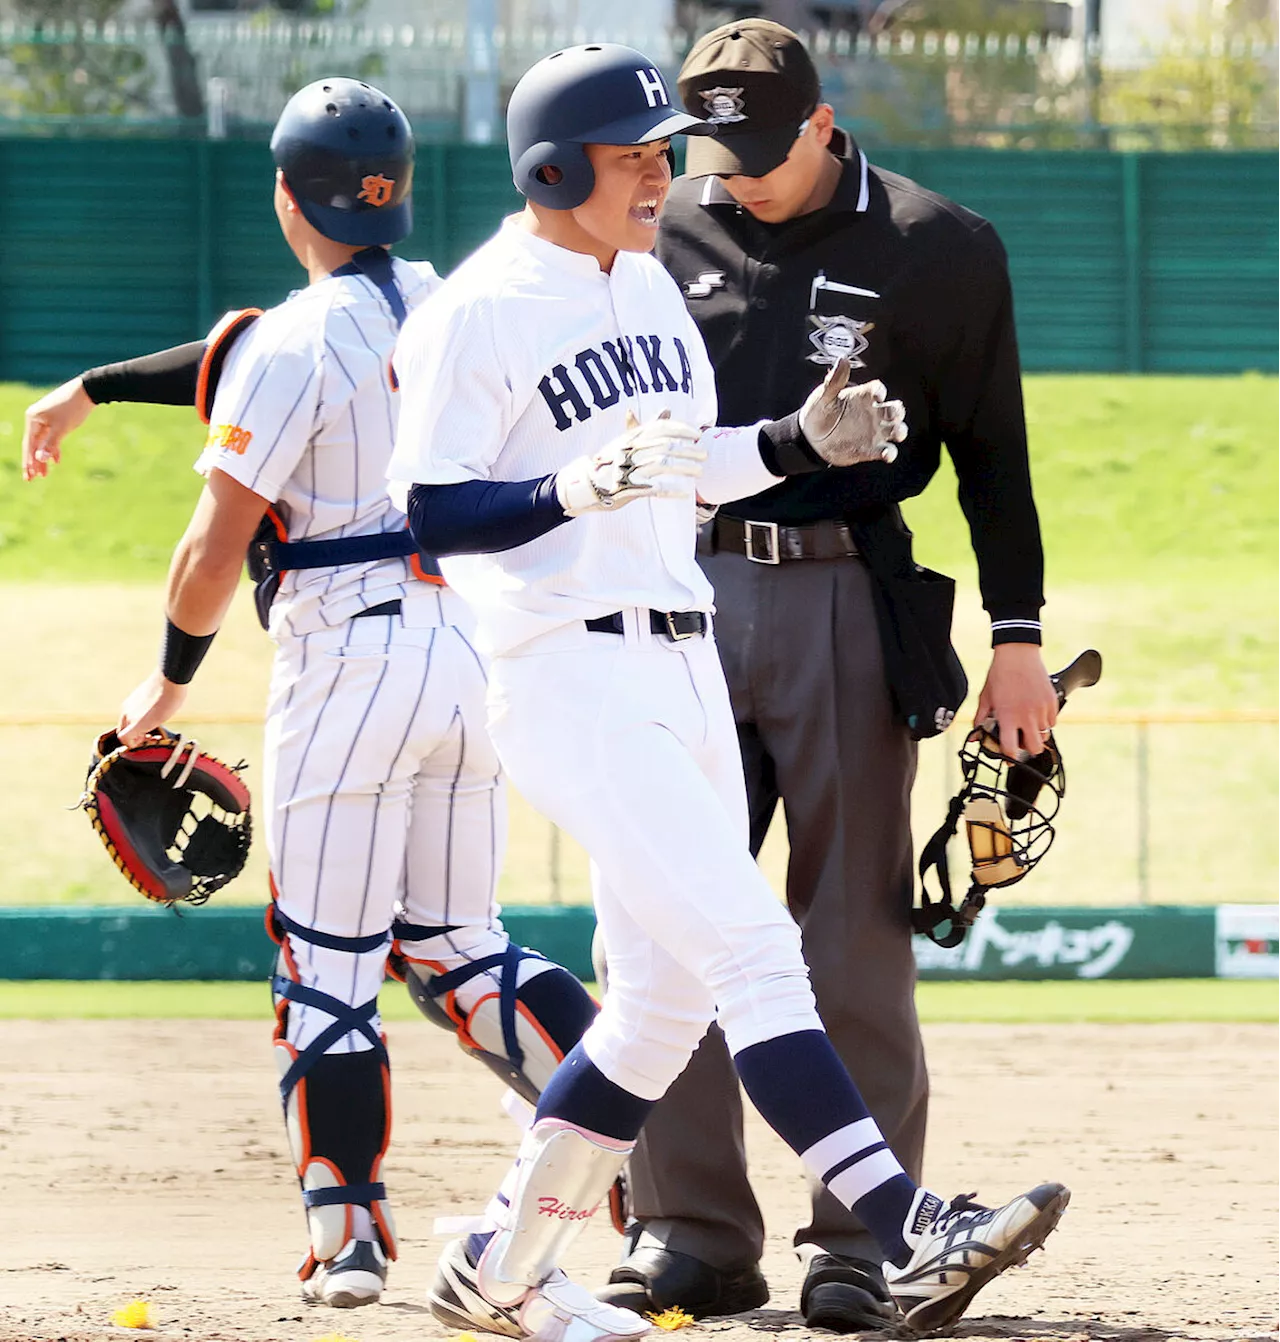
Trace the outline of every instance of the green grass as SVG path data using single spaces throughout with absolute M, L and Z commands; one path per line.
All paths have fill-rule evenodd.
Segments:
M 1028 376 L 1025 384 L 1034 478 L 1048 556 L 1047 656 L 1061 662 L 1090 641 L 1108 657 L 1107 690 L 1090 701 L 1137 707 L 1273 705 L 1277 670 L 1277 380 L 1248 373 L 1233 377 Z M 198 489 L 190 467 L 201 445 L 201 428 L 189 412 L 163 407 L 104 406 L 67 445 L 66 461 L 47 480 L 22 485 L 18 467 L 23 409 L 36 393 L 30 387 L 0 385 L 0 582 L 161 581 Z M 986 654 L 985 623 L 975 594 L 975 568 L 947 464 L 924 496 L 907 506 L 921 560 L 959 577 L 963 591 L 958 614 L 959 642 L 977 678 Z
M 1275 377 L 1248 374 L 1234 377 L 1035 375 L 1026 377 L 1026 402 L 1036 493 L 1050 559 L 1050 580 L 1057 583 L 1164 582 L 1207 563 L 1239 576 L 1274 570 L 1277 517 L 1277 383 Z M 0 386 L 0 580 L 158 579 L 165 573 L 172 545 L 190 513 L 197 482 L 190 469 L 204 432 L 190 411 L 164 407 L 107 406 L 68 441 L 66 459 L 47 480 L 21 488 L 18 463 L 23 409 L 38 392 L 18 384 Z M 972 565 L 948 467 L 911 512 L 923 556 L 967 574 Z
M 205 430 L 191 410 L 159 406 L 107 406 L 95 412 L 85 426 L 64 443 L 65 457 L 46 480 L 24 484 L 21 479 L 20 452 L 24 410 L 38 391 L 18 384 L 0 384 L 0 575 L 9 580 L 60 579 L 162 581 L 175 544 L 190 515 L 201 483 L 191 468 L 202 446 Z
M 1105 691 L 1087 702 L 1134 708 L 1274 706 L 1277 671 L 1277 383 L 1275 377 L 1117 377 L 1028 376 L 1025 387 L 1034 486 L 1046 551 L 1046 656 L 1060 664 L 1087 643 L 1101 648 L 1106 662 Z M 966 662 L 972 676 L 983 646 L 974 641 L 976 567 L 955 498 L 955 478 L 947 462 L 925 495 L 906 506 L 921 561 L 955 575 L 965 590 L 959 614 Z
M 1137 903 L 1138 735 L 1127 725 L 1086 725 L 1078 720 L 1092 711 L 1275 709 L 1277 675 L 1277 379 L 1258 375 L 1203 377 L 1043 376 L 1025 379 L 1034 475 L 1047 552 L 1046 660 L 1059 666 L 1088 644 L 1104 652 L 1104 680 L 1073 703 L 1059 733 L 1072 781 L 1054 854 L 1031 879 L 1002 895 L 1002 903 L 1095 904 Z M 22 413 L 34 390 L 0 385 L 0 626 L 11 632 L 0 643 L 0 754 L 27 760 L 21 786 L 11 784 L 0 812 L 0 849 L 7 854 L 0 903 L 112 903 L 128 897 L 81 814 L 64 810 L 79 792 L 94 723 L 109 724 L 123 698 L 153 665 L 161 616 L 160 583 L 200 485 L 191 470 L 201 430 L 189 412 L 159 407 L 104 407 L 67 446 L 67 460 L 46 480 L 24 485 L 17 476 Z M 1277 881 L 1277 729 L 1268 723 L 1154 726 L 1150 732 L 1150 897 L 1153 902 L 1271 900 Z M 209 721 L 197 733 L 219 753 L 251 760 L 251 786 L 261 778 L 259 726 L 271 651 L 241 595 L 194 685 L 188 709 Z M 989 656 L 989 635 L 950 465 L 908 509 L 920 560 L 957 576 L 956 638 L 976 698 Z M 515 800 L 511 849 L 499 897 L 511 904 L 549 899 L 550 830 Z M 953 741 L 923 746 L 913 808 L 918 839 L 932 833 L 957 782 Z M 586 859 L 565 841 L 561 897 L 572 903 L 587 899 Z M 248 871 L 222 898 L 259 903 L 266 893 L 261 844 Z M 786 845 L 771 837 L 762 866 L 780 889 Z M 26 714 L 36 726 L 3 726 L 8 714 Z M 44 725 L 59 714 L 78 726 Z
M 1274 1022 L 1277 1017 L 1277 986 L 1274 982 L 1243 980 L 1097 981 L 1089 982 L 920 983 L 917 994 L 921 1018 L 927 1023 L 974 1022 L 1021 1024 L 1050 1023 Z M 0 982 L 0 1019 L 212 1019 L 268 1021 L 270 1013 L 268 988 L 263 983 L 75 982 Z M 390 984 L 380 997 L 383 1018 L 395 1021 L 418 1019 L 418 1013 L 404 992 Z
M 1159 586 L 1206 563 L 1237 575 L 1275 574 L 1277 526 L 1277 379 L 1248 373 L 1233 377 L 1042 375 L 1025 378 L 1025 398 L 1035 491 L 1046 545 L 1049 583 L 1141 582 Z M 911 513 L 923 550 L 954 566 L 970 560 L 950 479 L 943 490 L 938 480 Z

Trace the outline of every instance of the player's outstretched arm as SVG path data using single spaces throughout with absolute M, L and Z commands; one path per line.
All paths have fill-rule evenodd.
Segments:
M 166 623 L 160 665 L 125 699 L 116 732 L 122 744 L 131 745 L 179 711 L 186 698 L 187 688 L 209 647 L 237 588 L 243 558 L 269 502 L 216 468 L 211 471 L 190 523 L 175 551 L 170 570 L 166 598 Z
M 23 476 L 26 481 L 47 475 L 49 465 L 60 462 L 62 440 L 85 422 L 95 406 L 110 402 L 128 402 L 195 406 L 199 372 L 207 347 L 207 342 L 191 342 L 130 360 L 87 370 L 39 399 L 26 409 L 23 444 Z
M 22 449 L 22 474 L 25 481 L 47 475 L 50 464 L 57 464 L 61 459 L 61 445 L 64 438 L 83 424 L 96 405 L 84 388 L 82 378 L 78 376 L 54 389 L 26 408 Z

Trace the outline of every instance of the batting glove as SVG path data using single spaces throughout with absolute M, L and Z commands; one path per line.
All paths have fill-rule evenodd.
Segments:
M 555 484 L 557 497 L 564 512 L 572 518 L 589 512 L 611 510 L 639 498 L 675 498 L 692 496 L 707 453 L 697 446 L 701 431 L 671 418 L 669 410 L 641 426 L 631 411 L 627 412 L 627 430 L 592 456 L 578 458 L 557 472 Z
M 893 462 L 897 456 L 896 444 L 904 441 L 907 435 L 904 406 L 900 400 L 886 400 L 886 386 L 878 380 L 848 387 L 851 366 L 848 360 L 840 359 L 832 367 L 821 385 L 810 394 L 800 411 L 799 424 L 805 438 L 816 452 L 831 465 L 844 466 L 871 461 Z

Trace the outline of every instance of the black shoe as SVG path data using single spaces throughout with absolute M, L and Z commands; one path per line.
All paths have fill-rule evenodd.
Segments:
M 768 1285 L 756 1265 L 740 1269 L 720 1270 L 689 1255 L 663 1248 L 645 1247 L 634 1251 L 611 1273 L 608 1285 L 594 1292 L 598 1299 L 643 1315 L 676 1306 L 695 1318 L 739 1314 L 763 1306 L 769 1299 Z
M 801 1309 L 807 1326 L 844 1333 L 891 1330 L 897 1320 L 898 1312 L 879 1266 L 869 1261 L 820 1252 L 810 1262 L 801 1293 Z

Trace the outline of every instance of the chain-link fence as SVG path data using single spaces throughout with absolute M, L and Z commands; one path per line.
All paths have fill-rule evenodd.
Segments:
M 370 23 L 222 16 L 195 17 L 181 30 L 134 22 L 0 24 L 0 115 L 8 132 L 57 133 L 88 127 L 259 136 L 294 90 L 313 79 L 339 73 L 365 78 L 388 89 L 408 111 L 422 138 L 501 139 L 501 110 L 516 79 L 537 58 L 572 42 L 623 41 L 648 53 L 673 77 L 696 34 L 647 19 L 643 9 L 606 27 L 525 22 L 511 0 L 493 4 L 495 23 L 469 25 L 456 8 L 424 6 L 416 23 Z M 1105 49 L 1095 41 L 1041 34 L 887 31 L 876 36 L 824 30 L 803 34 L 821 70 L 825 95 L 863 142 L 1030 148 L 1166 149 L 1267 147 L 1277 144 L 1277 55 L 1272 36 L 1261 28 L 1233 33 L 1206 32 L 1155 48 Z

